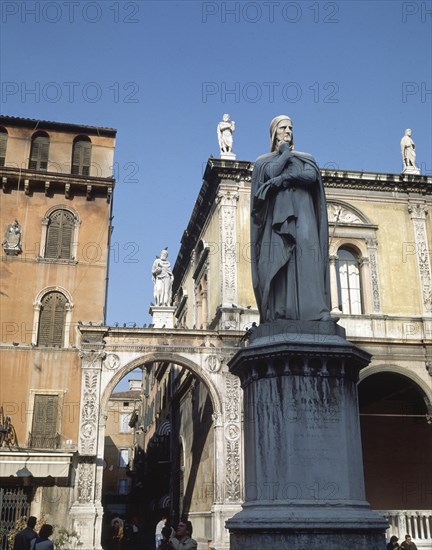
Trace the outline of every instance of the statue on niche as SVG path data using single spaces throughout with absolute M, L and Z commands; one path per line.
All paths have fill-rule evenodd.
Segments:
M 286 115 L 274 117 L 270 126 L 270 139 L 271 153 L 258 157 L 253 169 L 251 189 L 251 245 L 253 285 L 262 324 L 280 319 L 312 321 L 331 321 L 328 262 L 328 230 L 325 194 L 318 165 L 310 154 L 295 151 L 291 119 Z
M 412 132 L 411 129 L 406 129 L 404 135 L 401 140 L 400 144 L 403 163 L 403 169 L 402 173 L 407 173 L 420 174 L 420 170 L 416 165 L 416 154 L 414 141 L 411 137 Z
M 22 235 L 22 231 L 19 222 L 15 219 L 12 223 L 7 226 L 2 244 L 4 250 L 7 255 L 19 255 L 22 251 L 21 243 Z
M 217 125 L 217 132 L 221 158 L 225 158 L 223 155 L 236 158 L 232 152 L 233 140 L 233 133 L 235 130 L 235 122 L 230 120 L 230 114 L 223 114 L 223 120 Z
M 155 304 L 158 306 L 171 306 L 172 293 L 173 275 L 171 271 L 170 262 L 167 260 L 168 252 L 165 248 L 156 259 L 153 264 L 152 269 L 152 274 L 154 286 L 154 294 Z

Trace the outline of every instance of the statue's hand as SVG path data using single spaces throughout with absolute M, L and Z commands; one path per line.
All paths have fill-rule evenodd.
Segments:
M 291 147 L 289 143 L 287 142 L 282 142 L 279 146 L 279 151 L 281 154 L 287 152 L 291 152 Z

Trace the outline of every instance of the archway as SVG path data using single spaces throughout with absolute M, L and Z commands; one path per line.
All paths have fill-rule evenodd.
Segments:
M 241 466 L 242 424 L 242 397 L 238 379 L 228 372 L 227 362 L 236 350 L 230 337 L 224 338 L 215 333 L 204 333 L 198 337 L 195 331 L 175 332 L 175 341 L 170 332 L 136 331 L 132 334 L 126 330 L 124 335 L 91 328 L 88 340 L 94 338 L 82 352 L 82 381 L 80 415 L 80 429 L 76 466 L 75 501 L 71 509 L 71 524 L 81 535 L 84 550 L 100 547 L 103 510 L 101 502 L 101 495 L 104 461 L 104 443 L 106 420 L 106 408 L 109 397 L 120 379 L 138 367 L 143 367 L 145 372 L 150 372 L 152 365 L 171 365 L 185 373 L 192 373 L 194 380 L 195 403 L 192 398 L 189 413 L 182 412 L 183 420 L 189 417 L 192 433 L 186 456 L 190 463 L 185 465 L 189 478 L 184 480 L 184 500 L 188 505 L 188 511 L 193 523 L 205 525 L 206 533 L 210 531 L 214 547 L 221 550 L 229 548 L 229 536 L 225 528 L 225 521 L 239 511 L 242 498 L 242 470 Z M 195 465 L 199 468 L 204 452 L 211 455 L 207 463 L 207 472 L 212 464 L 211 478 L 205 488 L 211 509 L 202 514 L 192 514 L 196 499 L 196 487 L 207 477 L 201 471 L 194 471 Z M 208 430 L 200 441 L 197 429 L 203 419 L 208 423 Z M 199 540 L 200 534 L 198 529 L 194 533 Z M 99 333 L 103 333 L 103 342 Z
M 374 510 L 423 510 L 432 508 L 430 490 L 432 486 L 432 442 L 431 407 L 430 398 L 410 373 L 406 373 L 396 366 L 394 370 L 383 370 L 375 369 L 359 383 L 359 400 L 366 493 L 367 499 Z

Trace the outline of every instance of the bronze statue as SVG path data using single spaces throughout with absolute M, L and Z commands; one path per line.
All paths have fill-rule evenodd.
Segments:
M 291 120 L 288 116 L 282 115 L 273 119 L 270 127 L 271 153 L 259 157 L 255 164 L 252 177 L 251 204 L 252 279 L 261 322 L 271 322 L 280 319 L 312 321 L 331 321 L 328 263 L 328 227 L 325 195 L 319 169 L 314 159 L 310 154 L 295 151 Z

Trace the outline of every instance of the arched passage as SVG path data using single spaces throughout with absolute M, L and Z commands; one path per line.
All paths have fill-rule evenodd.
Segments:
M 399 367 L 367 369 L 359 385 L 359 400 L 366 492 L 366 497 L 374 510 L 422 510 L 431 508 L 432 471 L 430 467 L 432 460 L 432 425 L 430 421 L 431 404 L 429 395 L 422 386 L 421 379 Z
M 158 353 L 135 359 L 121 368 L 107 385 L 101 403 L 102 411 L 105 415 L 109 433 L 105 434 L 105 466 L 110 465 L 104 471 L 104 481 L 119 475 L 124 479 L 126 465 L 123 458 L 121 468 L 116 462 L 116 456 L 122 452 L 129 463 L 130 489 L 128 498 L 119 498 L 114 495 L 110 496 L 111 503 L 106 506 L 116 513 L 126 513 L 126 509 L 121 511 L 121 501 L 128 502 L 128 510 L 133 509 L 143 520 L 145 525 L 157 523 L 162 513 L 169 513 L 171 521 L 177 521 L 182 514 L 198 513 L 200 508 L 210 513 L 214 486 L 214 419 L 215 405 L 220 410 L 219 397 L 213 384 L 209 382 L 199 366 L 192 361 L 171 353 L 165 354 Z M 143 371 L 142 391 L 139 400 L 135 401 L 135 423 L 132 434 L 118 433 L 118 421 L 113 423 L 114 418 L 121 416 L 120 406 L 128 394 L 123 392 L 119 394 L 111 393 L 120 379 L 138 367 Z M 180 439 L 183 443 L 184 461 L 180 460 Z M 133 446 L 133 452 L 129 454 L 127 446 Z M 115 395 L 123 396 L 119 403 Z
M 104 442 L 107 418 L 107 403 L 112 392 L 122 377 L 140 366 L 147 373 L 156 365 L 172 365 L 196 380 L 185 394 L 190 401 L 189 411 L 181 410 L 182 420 L 190 420 L 189 444 L 185 433 L 176 431 L 183 436 L 185 461 L 185 475 L 183 480 L 184 500 L 188 505 L 186 510 L 194 524 L 194 537 L 201 541 L 211 539 L 217 549 L 229 549 L 229 539 L 224 522 L 239 511 L 242 500 L 242 395 L 238 378 L 228 372 L 227 361 L 237 349 L 232 338 L 210 333 L 197 336 L 195 331 L 171 332 L 161 334 L 147 329 L 131 334 L 126 330 L 106 331 L 98 327 L 90 327 L 86 336 L 86 346 L 82 348 L 80 423 L 75 475 L 75 500 L 71 510 L 71 525 L 79 532 L 85 548 L 100 548 L 103 509 L 101 493 L 104 463 Z M 193 467 L 199 466 L 206 461 L 209 480 Z M 204 437 L 198 436 L 204 418 L 206 422 Z M 205 498 L 205 506 L 196 506 L 198 498 Z M 196 487 L 201 485 L 201 496 L 197 495 Z M 185 476 L 188 468 L 189 479 Z M 167 503 L 163 497 L 160 502 Z

